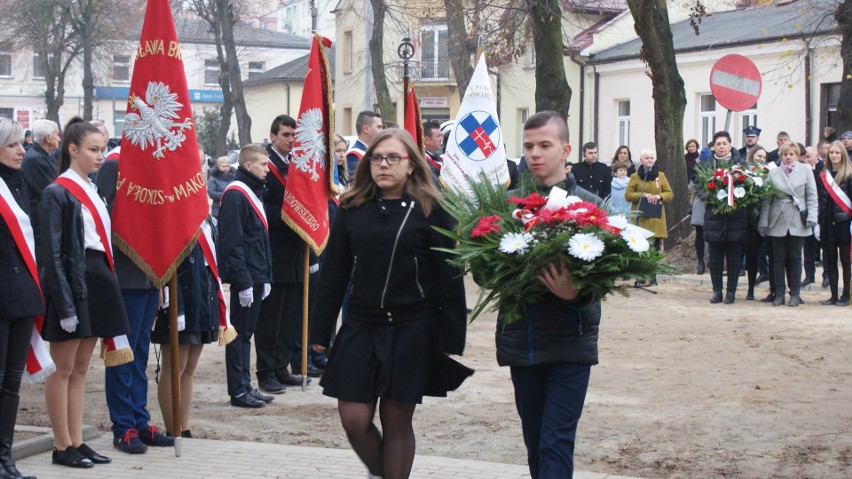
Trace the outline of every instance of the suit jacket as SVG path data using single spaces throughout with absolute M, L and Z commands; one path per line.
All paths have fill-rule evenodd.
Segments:
M 772 183 L 776 190 L 775 194 L 768 197 L 763 200 L 758 228 L 766 231 L 765 236 L 782 237 L 788 235 L 806 237 L 812 235 L 811 226 L 816 224 L 818 216 L 818 202 L 816 184 L 811 168 L 804 164 L 798 162 L 789 177 L 785 178 L 783 167 L 775 168 L 769 172 L 768 179 Z M 795 195 L 799 199 L 802 209 L 807 209 L 807 225 L 802 219 L 794 200 Z
M 47 186 L 55 180 L 58 175 L 58 166 L 51 154 L 46 152 L 39 144 L 33 144 L 24 157 L 21 169 L 26 186 L 29 198 L 29 209 L 37 250 L 40 243 L 40 234 L 39 207 L 42 193 Z

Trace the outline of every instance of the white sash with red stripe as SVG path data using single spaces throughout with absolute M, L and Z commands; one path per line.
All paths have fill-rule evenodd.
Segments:
M 848 215 L 852 216 L 852 202 L 843 190 L 839 186 L 834 179 L 829 170 L 825 169 L 821 174 L 821 178 L 827 191 L 837 205 Z
M 202 234 L 198 236 L 198 242 L 207 263 L 217 282 L 219 287 L 217 292 L 218 298 L 219 322 L 219 345 L 224 346 L 231 342 L 236 336 L 236 332 L 231 323 L 227 308 L 227 304 L 224 296 L 222 283 L 218 272 L 218 268 L 215 243 L 212 236 L 212 228 L 208 221 L 204 220 L 201 226 L 201 230 Z
M 17 247 L 21 254 L 29 272 L 41 292 L 35 257 L 34 235 L 29 218 L 16 202 L 10 190 L 4 180 L 0 177 L 0 214 L 11 233 Z M 55 371 L 55 365 L 43 340 L 40 333 L 43 323 L 43 315 L 36 316 L 31 336 L 24 376 L 27 381 L 32 382 L 44 379 Z
M 349 156 L 350 154 L 354 154 L 359 160 L 362 159 L 366 152 L 365 150 L 357 147 L 353 145 L 346 153 L 346 156 Z
M 229 184 L 223 193 L 223 195 L 231 190 L 235 190 L 241 192 L 247 199 L 267 231 L 269 229 L 262 202 L 252 190 L 244 183 L 238 180 Z

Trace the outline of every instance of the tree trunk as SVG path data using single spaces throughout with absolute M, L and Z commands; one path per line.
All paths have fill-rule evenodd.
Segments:
M 237 126 L 240 145 L 244 146 L 251 143 L 251 128 L 252 120 L 248 113 L 245 100 L 240 67 L 235 44 L 234 29 L 235 20 L 233 11 L 229 1 L 225 0 L 220 2 L 221 38 L 225 53 L 225 66 L 227 70 L 230 83 L 230 102 L 236 113 Z
M 92 68 L 93 58 L 93 50 L 92 41 L 88 25 L 85 23 L 80 23 L 80 41 L 82 46 L 83 60 L 83 79 L 82 83 L 83 89 L 83 119 L 90 122 L 93 118 L 93 102 L 94 84 Z
M 370 0 L 373 12 L 373 27 L 372 36 L 369 42 L 369 49 L 371 60 L 371 68 L 379 110 L 384 120 L 395 122 L 397 117 L 396 112 L 396 108 L 392 101 L 385 72 L 383 38 L 384 32 L 384 24 L 387 7 L 384 0 Z
M 558 112 L 567 119 L 572 95 L 572 91 L 567 82 L 564 64 L 564 51 L 561 28 L 562 13 L 558 0 L 527 0 L 530 11 L 536 59 L 535 64 L 536 87 L 535 94 L 536 111 L 553 110 Z
M 852 128 L 852 1 L 845 0 L 838 7 L 836 11 L 835 16 L 841 31 L 841 55 L 843 66 L 840 95 L 837 106 L 839 123 L 837 127 L 837 131 L 845 131 Z
M 669 19 L 665 0 L 626 0 L 635 22 L 635 29 L 643 43 L 641 55 L 650 68 L 650 77 L 652 81 L 652 97 L 654 101 L 655 143 L 660 170 L 665 171 L 674 194 L 674 200 L 666 205 L 668 228 L 671 228 L 689 214 L 688 195 L 685 163 L 683 157 L 683 119 L 686 102 L 684 83 L 678 71 Z M 668 234 L 668 243 L 673 245 L 690 233 L 690 222 L 684 222 Z
M 213 26 L 214 30 L 214 34 L 217 41 L 216 47 L 217 51 L 217 60 L 220 68 L 219 79 L 220 86 L 223 92 L 223 103 L 220 108 L 221 120 L 219 127 L 215 145 L 216 157 L 227 154 L 227 139 L 231 124 L 231 118 L 234 106 L 232 100 L 230 81 L 230 74 L 225 57 L 224 48 L 220 39 L 222 38 L 221 27 L 221 22 L 215 21 Z
M 463 100 L 465 92 L 473 73 L 473 67 L 470 60 L 472 55 L 476 52 L 476 44 L 469 38 L 465 23 L 464 8 L 465 8 L 463 0 L 444 0 L 447 19 L 449 50 L 449 58 L 458 89 L 459 99 Z

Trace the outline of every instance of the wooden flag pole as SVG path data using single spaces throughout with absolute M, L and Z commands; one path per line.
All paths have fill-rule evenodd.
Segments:
M 178 311 L 177 284 L 177 272 L 175 272 L 169 281 L 169 318 L 170 360 L 172 403 L 172 424 L 171 431 L 174 438 L 175 452 L 176 457 L 181 457 L 181 437 L 180 414 L 180 379 L 179 368 L 180 358 L 179 354 L 178 327 L 177 323 Z
M 310 246 L 305 242 L 304 251 L 303 296 L 302 333 L 301 362 L 302 390 L 306 390 L 307 380 L 307 375 L 308 339 L 309 294 L 310 262 Z

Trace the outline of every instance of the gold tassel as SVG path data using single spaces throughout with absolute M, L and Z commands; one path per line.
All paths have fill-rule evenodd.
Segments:
M 224 346 L 228 344 L 233 341 L 237 337 L 237 333 L 233 325 L 225 331 L 224 326 L 219 326 L 219 335 L 218 342 L 219 346 Z
M 106 367 L 118 366 L 132 362 L 134 359 L 133 351 L 129 348 L 125 348 L 117 350 L 103 352 L 103 347 L 102 350 L 104 361 Z

